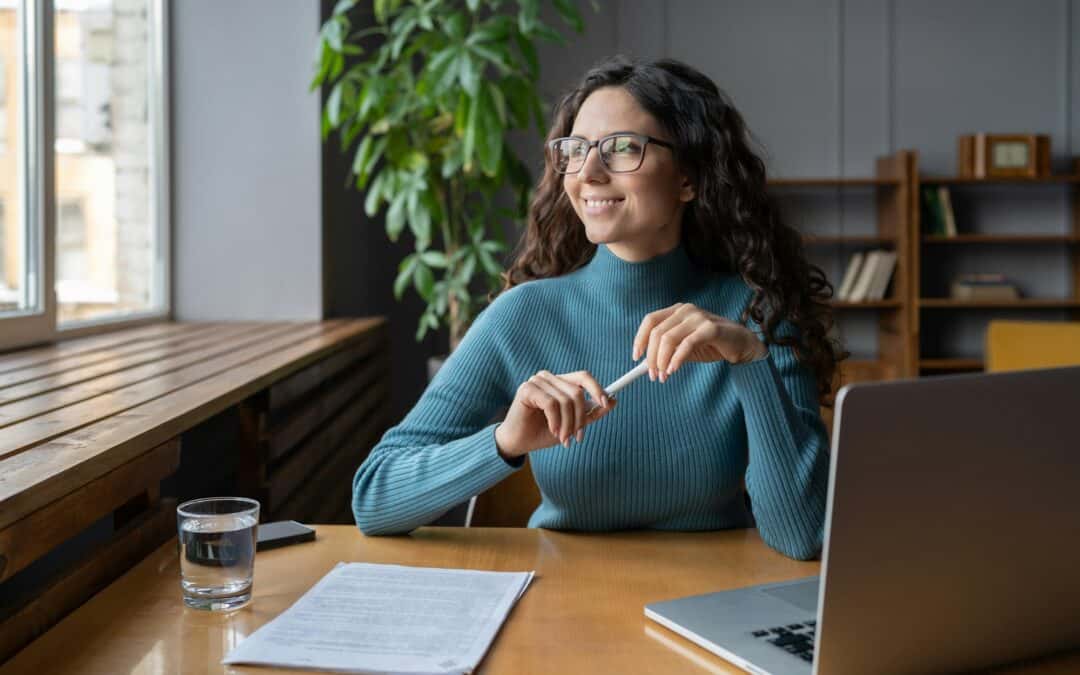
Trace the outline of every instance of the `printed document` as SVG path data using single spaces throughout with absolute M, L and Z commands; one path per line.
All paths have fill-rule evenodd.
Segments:
M 509 612 L 533 578 L 533 572 L 496 572 L 358 563 L 340 563 L 287 610 L 246 638 L 222 660 L 222 664 L 253 664 L 347 672 L 413 675 L 446 675 L 468 673 L 477 667 Z

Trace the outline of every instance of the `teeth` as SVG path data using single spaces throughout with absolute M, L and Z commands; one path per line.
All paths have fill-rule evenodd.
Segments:
M 604 206 L 611 205 L 623 200 L 619 199 L 617 200 L 586 200 L 586 204 L 591 207 Z

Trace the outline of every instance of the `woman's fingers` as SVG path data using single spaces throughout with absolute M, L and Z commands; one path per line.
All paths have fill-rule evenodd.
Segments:
M 593 401 L 596 405 L 606 407 L 608 402 L 608 398 L 606 393 L 598 381 L 586 370 L 563 374 L 559 377 L 584 388 L 589 394 Z
M 569 403 L 571 410 L 567 418 L 563 420 L 563 429 L 567 431 L 561 440 L 568 441 L 570 436 L 576 433 L 584 426 L 586 417 L 584 391 L 581 387 L 568 381 L 562 376 L 557 376 L 542 370 L 540 376 L 553 387 L 559 390 Z
M 557 418 L 554 422 L 556 431 L 553 433 L 561 444 L 567 445 L 574 426 L 575 415 L 572 402 L 567 393 L 548 379 L 546 371 L 541 371 L 529 379 L 538 387 L 551 397 L 557 404 Z
M 658 362 L 661 344 L 666 334 L 687 321 L 696 309 L 693 305 L 681 304 L 665 319 L 655 326 L 649 333 L 646 357 L 649 365 L 650 379 L 654 381 L 661 371 Z
M 678 304 L 647 314 L 643 319 L 635 336 L 633 344 L 632 357 L 634 361 L 637 361 L 647 348 L 649 341 L 649 336 L 653 329 L 675 312 L 681 305 Z
M 707 341 L 715 333 L 715 328 L 709 321 L 701 324 L 685 337 L 682 340 L 668 362 L 666 369 L 665 380 L 667 375 L 673 374 L 691 355 L 697 347 Z
M 560 438 L 559 430 L 561 423 L 560 405 L 557 399 L 549 393 L 548 388 L 534 376 L 522 385 L 524 395 L 523 402 L 530 407 L 542 411 L 546 419 L 548 430 L 553 437 Z
M 690 335 L 695 334 L 698 328 L 702 324 L 692 318 L 688 318 L 664 332 L 659 341 L 656 359 L 656 371 L 662 381 L 666 381 L 667 377 L 670 372 L 670 363 L 673 356 Z

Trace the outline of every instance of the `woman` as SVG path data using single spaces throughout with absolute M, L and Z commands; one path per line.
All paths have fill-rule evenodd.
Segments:
M 355 475 L 353 501 L 356 523 L 367 534 L 408 532 L 519 470 L 528 454 L 543 500 L 528 522 L 531 527 L 584 530 L 635 528 L 700 530 L 757 526 L 765 542 L 799 560 L 818 556 L 822 543 L 828 464 L 826 435 L 818 410 L 828 396 L 838 356 L 827 334 L 831 319 L 826 301 L 833 292 L 821 271 L 806 262 L 798 233 L 783 223 L 766 189 L 764 165 L 750 148 L 743 119 L 706 75 L 672 59 L 642 65 L 615 58 L 593 69 L 556 107 L 544 175 L 531 205 L 527 230 L 501 294 L 483 311 L 408 416 L 385 435 Z M 644 357 L 650 372 L 609 401 L 601 388 L 627 371 Z M 490 423 L 493 414 L 510 404 L 502 423 Z

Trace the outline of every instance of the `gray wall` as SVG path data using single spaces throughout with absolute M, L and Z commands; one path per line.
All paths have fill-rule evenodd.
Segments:
M 551 103 L 595 61 L 618 52 L 645 58 L 675 57 L 699 67 L 729 93 L 762 145 L 771 173 L 778 176 L 863 176 L 872 174 L 875 156 L 901 149 L 919 150 L 923 174 L 954 174 L 956 136 L 976 131 L 1049 133 L 1057 171 L 1066 170 L 1065 158 L 1080 153 L 1080 0 L 906 0 L 902 1 L 772 0 L 734 2 L 690 0 L 600 0 L 601 12 L 584 11 L 588 32 L 568 47 L 542 47 L 543 93 Z M 327 286 L 327 304 L 344 313 L 385 302 L 391 280 L 385 268 L 401 257 L 380 239 L 381 223 L 364 223 L 356 207 L 326 216 L 364 250 L 342 247 L 330 252 L 327 261 L 340 271 Z M 1000 190 L 991 194 L 955 192 L 960 224 L 992 232 L 1020 230 L 1062 232 L 1066 226 L 1066 190 L 1056 187 L 1045 190 Z M 1001 271 L 1015 275 L 1032 295 L 1064 295 L 1067 268 L 1063 247 L 1022 251 L 974 250 L 934 264 L 955 271 Z M 865 233 L 874 227 L 873 194 L 868 190 L 814 190 L 784 196 L 793 222 L 808 232 Z M 411 405 L 423 388 L 422 357 L 438 348 L 432 345 L 413 346 L 408 335 L 420 310 L 415 306 L 394 306 L 395 321 L 406 321 L 395 362 L 396 405 Z M 974 312 L 949 316 L 947 324 L 930 315 L 924 317 L 924 334 L 935 330 L 940 339 L 924 345 L 931 355 L 977 352 L 986 314 Z M 841 336 L 855 353 L 868 356 L 877 350 L 874 314 L 842 315 Z M 847 252 L 824 250 L 812 256 L 834 280 L 841 274 Z M 539 139 L 521 140 L 519 146 L 535 168 L 540 165 Z M 375 262 L 370 274 L 349 261 Z M 326 189 L 336 191 L 342 180 L 334 176 Z M 1038 318 L 1047 314 L 1026 312 L 1020 316 Z
M 318 93 L 307 93 L 319 20 L 318 3 L 302 1 L 266 3 L 260 0 L 185 0 L 168 4 L 171 10 L 173 159 L 174 314 L 179 319 L 317 319 L 322 317 L 321 182 Z

